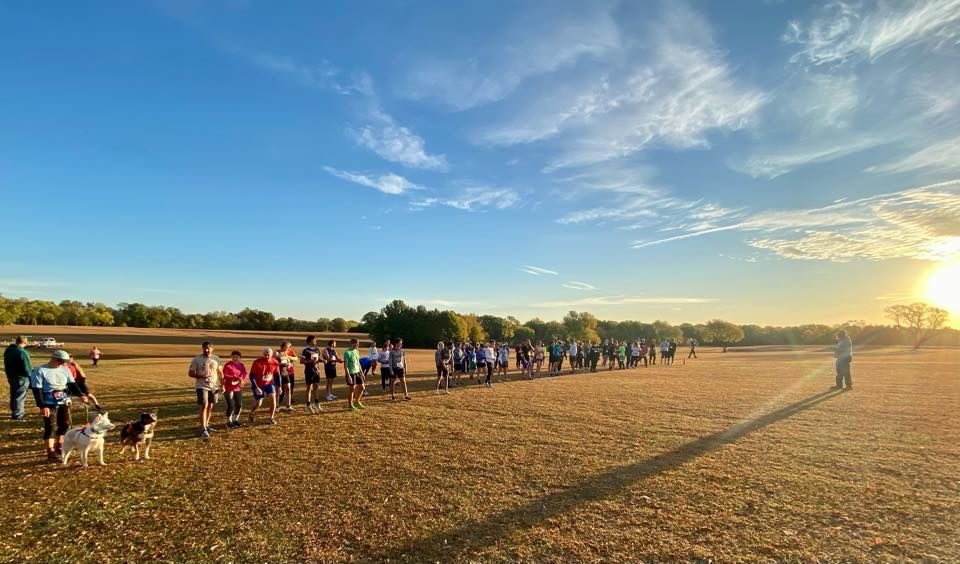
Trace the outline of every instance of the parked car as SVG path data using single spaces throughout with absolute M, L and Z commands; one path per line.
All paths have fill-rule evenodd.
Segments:
M 42 349 L 54 349 L 62 347 L 63 343 L 57 342 L 56 338 L 50 337 L 43 337 L 38 342 L 38 347 Z

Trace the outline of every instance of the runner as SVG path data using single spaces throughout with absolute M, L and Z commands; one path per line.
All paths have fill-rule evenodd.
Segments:
M 292 343 L 288 341 L 284 341 L 281 345 L 276 357 L 279 364 L 279 377 L 276 381 L 279 385 L 281 389 L 278 402 L 280 411 L 293 412 L 293 397 L 295 370 L 297 359 L 292 347 Z M 281 405 L 286 402 L 285 406 Z
M 76 382 L 65 365 L 70 358 L 66 351 L 53 351 L 48 363 L 37 367 L 30 373 L 30 387 L 33 391 L 33 398 L 43 417 L 43 441 L 47 448 L 47 460 L 59 460 L 63 453 L 63 438 L 70 426 L 70 389 L 76 390 Z M 54 426 L 56 424 L 56 444 L 53 438 Z M 86 396 L 80 396 L 80 399 L 86 401 Z
M 259 407 L 265 397 L 270 397 L 270 425 L 277 425 L 277 396 L 274 392 L 276 387 L 273 376 L 280 370 L 280 364 L 273 356 L 273 350 L 269 347 L 264 347 L 262 355 L 250 365 L 250 388 L 253 392 L 253 405 L 250 409 L 250 415 L 246 416 L 251 425 Z
M 188 372 L 189 377 L 194 379 L 199 414 L 200 436 L 205 439 L 209 437 L 211 432 L 210 423 L 213 407 L 217 399 L 217 392 L 221 389 L 222 369 L 219 357 L 212 354 L 213 346 L 211 342 L 205 340 L 202 344 L 202 353 L 192 359 Z
M 630 352 L 630 359 L 628 364 L 630 368 L 634 368 L 638 367 L 639 363 L 640 351 L 640 345 L 639 340 L 635 340 L 631 345 Z
M 599 344 L 595 344 L 591 343 L 589 350 L 589 356 L 590 368 L 591 372 L 597 372 L 597 367 L 601 357 L 601 348 Z
M 226 363 L 223 367 L 224 381 L 223 386 L 226 403 L 227 427 L 234 428 L 242 426 L 240 420 L 240 416 L 242 409 L 242 387 L 248 376 L 247 370 L 241 359 L 242 357 L 240 351 L 235 350 L 231 352 L 231 361 Z
M 360 357 L 359 344 L 357 338 L 352 338 L 348 347 L 344 352 L 343 362 L 345 370 L 345 380 L 348 387 L 348 408 L 352 413 L 366 408 L 360 401 L 365 389 L 364 378 L 360 361 Z
M 505 381 L 509 381 L 508 378 L 509 356 L 510 348 L 507 343 L 503 343 L 500 347 L 498 355 L 498 383 L 501 383 Z
M 695 338 L 691 338 L 689 344 L 690 344 L 690 348 L 687 359 L 688 358 L 697 358 L 696 351 L 697 341 Z
M 643 361 L 644 367 L 648 366 L 647 356 L 648 350 L 647 352 L 647 347 L 645 339 L 641 338 L 639 342 L 639 348 L 640 352 L 638 362 Z
M 486 348 L 478 342 L 475 346 L 475 360 L 476 374 L 478 385 L 482 383 L 482 378 L 486 365 Z
M 522 344 L 520 353 L 521 365 L 522 370 L 527 374 L 528 379 L 534 379 L 534 366 L 533 347 L 530 340 L 528 339 Z
M 452 354 L 444 342 L 440 341 L 437 345 L 437 349 L 435 352 L 435 360 L 437 375 L 436 394 L 440 395 L 442 386 L 445 393 L 449 393 L 449 368 Z
M 572 374 L 576 372 L 578 365 L 581 361 L 580 351 L 577 340 L 571 339 L 569 347 L 568 352 L 570 367 L 570 373 Z
M 522 364 L 522 356 L 523 344 L 520 342 L 518 342 L 515 347 L 516 367 L 518 369 L 525 368 Z
M 660 350 L 660 362 L 661 366 L 667 364 L 669 352 L 669 341 L 665 338 L 663 338 L 659 346 Z
M 392 378 L 390 359 L 390 351 L 392 346 L 389 340 L 388 340 L 383 343 L 383 347 L 379 352 L 378 361 L 380 365 L 380 373 L 382 389 L 385 393 L 388 387 L 388 383 Z
M 307 346 L 302 350 L 301 357 L 301 362 L 304 366 L 304 378 L 306 390 L 306 409 L 307 413 L 316 414 L 323 410 L 320 405 L 320 378 L 319 367 L 321 360 L 321 351 L 316 346 L 316 336 L 308 336 L 306 340 Z
M 461 378 L 462 373 L 465 372 L 465 354 L 463 350 L 463 345 L 461 342 L 457 342 L 454 347 L 453 351 L 454 371 L 454 386 L 462 385 Z
M 492 378 L 495 368 L 497 356 L 497 347 L 495 341 L 489 341 L 485 349 L 484 348 L 485 367 L 486 373 L 484 385 L 488 388 L 492 388 Z
M 544 354 L 544 346 L 542 341 L 538 341 L 534 349 L 534 362 L 536 369 L 536 373 L 538 377 L 541 370 L 545 355 Z
M 396 381 L 399 380 L 402 385 L 404 395 L 403 399 L 407 401 L 412 400 L 408 393 L 406 381 L 406 362 L 402 339 L 398 338 L 393 341 L 393 347 L 390 353 L 390 362 L 391 374 L 390 387 L 391 399 L 395 400 L 394 392 Z
M 376 377 L 376 371 L 378 366 L 379 360 L 379 351 L 375 341 L 371 341 L 371 345 L 370 345 L 367 358 L 369 359 L 370 364 L 369 368 L 368 373 L 371 377 Z
M 559 364 L 562 353 L 562 347 L 561 342 L 558 338 L 555 342 L 550 345 L 549 352 L 549 375 L 553 376 L 559 374 Z
M 626 368 L 626 358 L 627 353 L 626 346 L 626 341 L 618 343 L 616 351 L 616 356 L 618 364 L 618 369 L 622 370 Z
M 93 367 L 97 367 L 101 356 L 101 352 L 95 344 L 89 352 L 89 358 L 91 359 Z
M 99 403 L 95 396 L 90 392 L 86 382 L 86 376 L 79 364 L 76 364 L 75 360 L 71 357 L 66 364 L 72 375 L 76 383 L 76 390 L 73 391 L 73 395 L 86 396 L 87 400 L 83 403 L 93 402 L 96 411 L 101 413 L 105 410 Z
M 337 363 L 342 363 L 343 361 L 339 359 L 335 348 L 336 344 L 335 340 L 329 340 L 326 347 L 322 352 L 322 358 L 324 365 L 324 370 L 326 381 L 326 401 L 335 401 L 336 397 L 332 392 L 333 383 L 337 376 Z
M 648 349 L 649 363 L 651 365 L 656 365 L 657 355 L 657 344 L 655 338 L 651 338 Z
M 676 339 L 672 338 L 669 343 L 668 350 L 669 364 L 673 364 L 677 347 Z

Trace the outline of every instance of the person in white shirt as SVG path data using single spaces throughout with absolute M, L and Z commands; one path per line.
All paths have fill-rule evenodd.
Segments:
M 568 353 L 568 356 L 570 360 L 571 373 L 575 373 L 577 364 L 576 360 L 578 353 L 578 348 L 577 341 L 572 339 L 570 342 Z
M 373 377 L 377 376 L 376 375 L 376 370 L 378 365 L 379 359 L 379 352 L 375 341 L 373 341 L 369 347 L 368 358 L 370 362 L 369 374 Z

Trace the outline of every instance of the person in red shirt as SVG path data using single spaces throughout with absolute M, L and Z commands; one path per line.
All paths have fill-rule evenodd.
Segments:
M 250 423 L 254 423 L 255 413 L 260 406 L 265 396 L 270 396 L 270 415 L 269 424 L 276 425 L 275 413 L 277 406 L 277 397 L 274 393 L 274 375 L 279 372 L 279 364 L 274 356 L 271 348 L 265 347 L 261 357 L 254 360 L 250 368 L 251 386 L 255 400 L 248 418 Z
M 102 412 L 104 410 L 94 395 L 90 393 L 86 383 L 86 376 L 82 369 L 77 365 L 72 356 L 66 365 L 70 371 L 76 383 L 76 391 L 80 394 L 86 397 L 82 400 L 84 403 L 93 402 L 95 408 L 98 412 Z
M 241 359 L 241 352 L 236 350 L 231 353 L 231 361 L 227 363 L 223 366 L 223 384 L 224 394 L 227 405 L 228 428 L 234 428 L 242 426 L 240 419 L 240 415 L 242 408 L 242 389 L 243 383 L 248 379 L 247 370 Z

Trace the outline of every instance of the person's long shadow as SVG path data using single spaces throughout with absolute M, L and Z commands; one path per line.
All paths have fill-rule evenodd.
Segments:
M 486 518 L 470 520 L 453 529 L 447 529 L 387 550 L 373 556 L 372 561 L 412 559 L 416 561 L 439 558 L 450 559 L 465 556 L 519 530 L 527 529 L 554 516 L 560 515 L 580 505 L 614 496 L 633 484 L 671 470 L 758 430 L 810 408 L 836 395 L 835 391 L 827 391 L 809 397 L 762 416 L 739 423 L 727 429 L 705 436 L 643 461 L 613 469 L 590 477 L 566 489 L 534 499 L 518 507 L 508 509 Z

